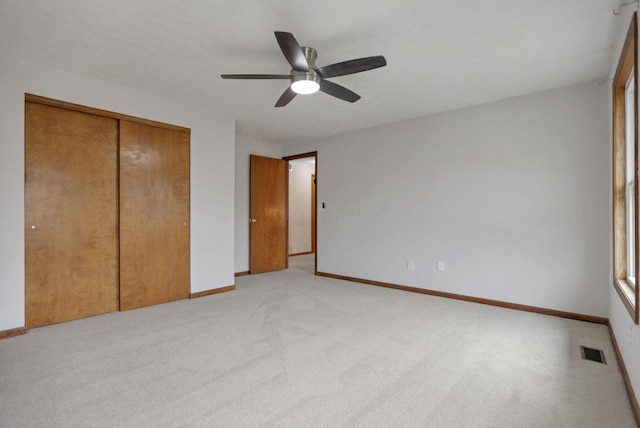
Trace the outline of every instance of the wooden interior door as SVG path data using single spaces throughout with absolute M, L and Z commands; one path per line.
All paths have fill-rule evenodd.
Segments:
M 25 324 L 30 328 L 114 311 L 118 309 L 118 268 L 117 183 L 118 129 L 117 120 L 81 112 L 26 101 L 25 111 Z
M 121 120 L 120 125 L 120 309 L 125 310 L 187 298 L 190 292 L 190 220 L 189 133 Z
M 287 206 L 288 188 L 287 161 L 283 160 L 251 155 L 250 160 L 250 274 L 286 269 L 288 265 L 288 255 L 287 244 L 288 240 L 287 221 Z

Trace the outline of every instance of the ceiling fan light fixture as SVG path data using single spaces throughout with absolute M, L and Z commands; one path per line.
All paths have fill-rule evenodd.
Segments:
M 320 79 L 315 72 L 311 72 L 307 73 L 301 73 L 293 76 L 292 78 L 291 89 L 298 94 L 304 94 L 304 95 L 316 93 L 320 88 L 320 84 L 319 86 Z

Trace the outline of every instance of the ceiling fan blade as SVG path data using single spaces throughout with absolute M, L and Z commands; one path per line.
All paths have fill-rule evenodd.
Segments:
M 328 78 L 351 74 L 365 71 L 385 66 L 387 64 L 384 56 L 378 55 L 380 56 L 375 56 L 356 59 L 346 61 L 318 68 L 317 71 L 322 78 Z
M 299 71 L 308 71 L 308 63 L 300 46 L 293 35 L 287 32 L 276 31 L 275 34 L 277 41 L 283 54 L 294 70 Z
M 224 79 L 290 79 L 290 75 L 278 74 L 224 74 L 220 76 Z
M 290 101 L 294 99 L 297 94 L 289 87 L 281 96 L 278 100 L 275 105 L 275 107 L 282 107 L 287 105 Z
M 320 90 L 328 94 L 338 98 L 352 103 L 360 99 L 360 96 L 344 87 L 329 81 L 323 79 L 320 83 Z

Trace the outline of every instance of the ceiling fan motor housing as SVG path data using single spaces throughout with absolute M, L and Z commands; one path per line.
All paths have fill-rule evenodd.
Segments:
M 303 71 L 291 70 L 291 88 L 297 93 L 304 94 L 317 92 L 319 88 L 321 78 L 317 72 L 316 69 L 315 61 L 317 57 L 317 51 L 310 47 L 300 47 L 304 55 L 308 65 L 308 71 Z

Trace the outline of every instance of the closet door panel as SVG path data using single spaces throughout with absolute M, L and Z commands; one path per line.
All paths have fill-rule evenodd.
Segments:
M 118 122 L 114 119 L 26 101 L 25 108 L 25 296 L 26 327 L 35 327 L 104 313 L 118 310 L 118 237 L 117 188 Z
M 121 120 L 120 125 L 120 309 L 125 310 L 187 298 L 190 292 L 190 226 L 189 134 L 182 132 Z

